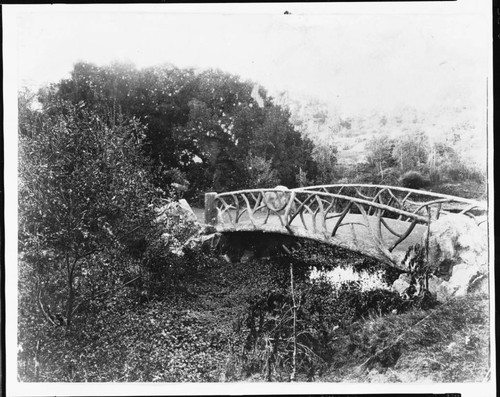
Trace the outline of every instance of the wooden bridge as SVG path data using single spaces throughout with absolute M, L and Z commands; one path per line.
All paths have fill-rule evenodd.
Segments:
M 421 240 L 431 223 L 443 216 L 453 213 L 466 215 L 474 219 L 478 225 L 486 220 L 486 204 L 476 201 L 453 196 L 399 187 L 361 184 L 352 185 L 325 185 L 291 189 L 283 187 L 245 190 L 221 193 L 205 193 L 205 222 L 216 227 L 217 231 L 224 234 L 241 232 L 276 233 L 319 241 L 351 250 L 376 259 L 391 266 L 401 267 L 401 262 L 408 248 Z

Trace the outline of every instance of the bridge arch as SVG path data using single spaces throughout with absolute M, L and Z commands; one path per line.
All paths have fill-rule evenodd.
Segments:
M 255 232 L 262 233 L 275 233 L 315 240 L 363 254 L 395 267 L 401 267 L 401 262 L 408 248 L 421 240 L 433 221 L 449 214 L 456 213 L 469 216 L 479 224 L 486 220 L 486 205 L 480 202 L 453 196 L 406 188 L 381 185 L 352 184 L 314 186 L 292 189 L 277 188 L 263 189 L 250 189 L 219 193 L 207 193 L 205 197 L 205 222 L 214 226 L 219 233 Z

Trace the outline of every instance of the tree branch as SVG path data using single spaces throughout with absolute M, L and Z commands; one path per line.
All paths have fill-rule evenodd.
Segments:
M 119 286 L 114 288 L 115 289 L 101 291 L 101 292 L 93 296 L 92 299 L 95 299 L 99 297 L 108 293 L 116 292 L 117 291 L 140 278 L 142 276 L 137 276 L 137 277 Z M 76 312 L 79 307 L 85 302 L 90 300 L 90 298 L 88 298 L 80 301 L 75 307 L 72 312 L 72 316 Z
M 41 312 L 47 321 L 54 326 L 58 326 L 45 310 L 41 301 L 41 291 L 38 287 L 37 302 L 38 306 Z

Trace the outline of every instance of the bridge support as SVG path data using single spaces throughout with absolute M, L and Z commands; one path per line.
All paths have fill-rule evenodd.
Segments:
M 211 225 L 216 225 L 217 223 L 217 211 L 215 203 L 215 199 L 218 193 L 214 192 L 210 192 L 205 194 L 205 223 Z

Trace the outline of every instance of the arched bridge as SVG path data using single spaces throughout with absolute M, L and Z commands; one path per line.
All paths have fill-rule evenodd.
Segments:
M 357 184 L 341 185 L 336 184 L 290 189 L 283 187 L 265 189 L 254 189 L 220 193 L 205 193 L 205 222 L 214 226 L 219 233 L 253 232 L 264 233 L 277 233 L 315 240 L 348 249 L 376 259 L 391 266 L 399 267 L 408 247 L 420 242 L 423 236 L 433 222 L 446 214 L 455 213 L 466 215 L 473 218 L 478 225 L 486 220 L 486 205 L 480 202 L 453 196 L 399 187 L 376 185 Z

